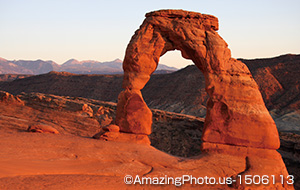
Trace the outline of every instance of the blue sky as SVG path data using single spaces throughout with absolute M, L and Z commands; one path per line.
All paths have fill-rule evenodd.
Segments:
M 123 59 L 126 47 L 135 30 L 139 28 L 144 18 L 145 13 L 155 10 L 164 9 L 182 9 L 218 16 L 220 26 L 219 33 L 229 45 L 233 57 L 240 58 L 272 57 L 287 53 L 300 54 L 300 10 L 300 1 L 296 0 L 207 0 L 159 0 L 145 1 L 141 0 L 113 0 L 107 1 L 97 0 L 0 0 L 0 57 L 11 60 L 16 59 L 26 59 L 33 60 L 37 59 L 52 60 L 60 64 L 71 58 L 82 60 L 110 61 L 118 58 Z M 180 57 L 180 52 L 168 52 L 159 62 L 179 68 L 192 63 Z

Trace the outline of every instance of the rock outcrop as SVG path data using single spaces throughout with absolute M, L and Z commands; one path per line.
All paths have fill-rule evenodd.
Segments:
M 4 91 L 0 91 L 0 102 L 5 102 L 3 103 L 11 104 L 24 105 L 24 103 L 21 99 L 16 96 L 13 95 L 9 93 Z

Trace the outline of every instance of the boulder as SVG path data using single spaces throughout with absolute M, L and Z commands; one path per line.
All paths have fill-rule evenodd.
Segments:
M 37 124 L 39 125 L 32 125 L 28 127 L 27 131 L 31 132 L 42 133 L 46 133 L 59 134 L 59 133 L 56 129 L 51 126 L 47 125 Z
M 114 121 L 115 115 L 115 111 L 109 108 L 108 108 L 101 106 L 100 106 L 95 115 L 101 127 L 104 127 L 109 125 Z
M 150 145 L 151 143 L 148 136 L 147 135 L 139 134 L 126 133 L 118 132 L 105 131 L 101 130 L 101 131 L 93 136 L 94 139 L 97 139 L 107 141 L 124 142 L 128 143 L 132 143 L 141 144 Z
M 102 128 L 104 131 L 115 132 L 119 132 L 119 126 L 112 124 L 107 126 L 106 126 Z

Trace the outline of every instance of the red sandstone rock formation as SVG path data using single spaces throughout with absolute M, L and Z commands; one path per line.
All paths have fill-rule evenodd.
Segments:
M 262 148 L 277 149 L 279 145 L 278 133 L 274 122 L 267 110 L 265 106 L 257 85 L 248 69 L 243 63 L 232 58 L 226 43 L 217 33 L 218 27 L 218 19 L 213 16 L 197 13 L 178 10 L 162 10 L 146 14 L 146 19 L 132 38 L 127 48 L 123 65 L 124 71 L 123 91 L 119 96 L 119 100 L 116 119 L 116 123 L 120 126 L 120 131 L 141 134 L 149 134 L 151 131 L 151 122 L 146 122 L 151 117 L 151 113 L 148 109 L 140 93 L 140 91 L 145 85 L 156 68 L 160 57 L 168 51 L 177 49 L 181 51 L 184 58 L 191 59 L 204 74 L 206 82 L 206 90 L 210 97 L 207 106 L 207 113 L 204 132 L 202 137 L 205 142 L 209 142 Z
M 120 128 L 120 132 L 132 133 L 136 135 L 147 135 L 151 133 L 151 123 L 152 114 L 144 101 L 140 91 L 146 84 L 157 67 L 160 57 L 168 51 L 177 49 L 181 51 L 183 58 L 191 59 L 204 75 L 206 90 L 210 98 L 207 104 L 207 111 L 202 138 L 203 142 L 202 147 L 203 151 L 213 155 L 225 154 L 236 155 L 245 159 L 245 170 L 237 175 L 241 176 L 250 175 L 275 175 L 277 182 L 261 188 L 274 189 L 294 188 L 278 182 L 280 175 L 287 177 L 288 173 L 280 155 L 276 151 L 280 145 L 278 132 L 275 123 L 266 108 L 258 87 L 246 65 L 240 61 L 233 59 L 225 41 L 218 34 L 218 21 L 216 17 L 197 13 L 178 10 L 162 10 L 146 14 L 146 18 L 141 26 L 135 33 L 128 45 L 123 65 L 124 73 L 123 87 L 125 90 L 119 94 L 116 116 L 116 123 Z M 254 184 L 246 185 L 243 180 L 240 184 L 235 184 L 234 187 L 240 189 L 247 189 L 258 188 Z

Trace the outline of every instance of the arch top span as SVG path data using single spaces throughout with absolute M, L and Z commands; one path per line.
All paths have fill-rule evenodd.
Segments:
M 222 39 L 216 31 L 218 30 L 218 20 L 215 16 L 180 10 L 161 10 L 152 12 L 146 14 L 146 18 L 140 27 L 135 33 L 128 44 L 125 57 L 123 62 L 124 76 L 123 85 L 124 91 L 120 93 L 117 109 L 116 122 L 119 126 L 121 131 L 125 132 L 149 135 L 151 131 L 152 114 L 144 101 L 140 91 L 146 84 L 157 67 L 160 57 L 168 51 L 175 50 L 180 50 L 183 57 L 192 60 L 195 65 L 202 71 L 205 77 L 206 90 L 210 98 L 207 104 L 207 113 L 205 121 L 205 126 L 202 138 L 204 142 L 206 142 L 275 149 L 279 148 L 279 139 L 276 126 L 268 111 L 265 106 L 257 85 L 247 67 L 241 62 L 235 59 L 231 58 L 231 53 L 226 42 Z
M 183 57 L 187 59 L 191 59 L 202 72 L 215 72 L 221 69 L 224 69 L 226 63 L 232 57 L 225 41 L 220 37 L 216 31 L 218 30 L 218 19 L 214 16 L 202 14 L 194 12 L 178 10 L 161 10 L 152 12 L 146 14 L 146 18 L 140 28 L 136 31 L 127 47 L 123 64 L 124 74 L 125 76 L 123 84 L 123 88 L 136 89 L 142 89 L 149 79 L 151 74 L 154 72 L 157 67 L 160 57 L 168 51 L 176 50 L 180 50 Z
M 190 11 L 176 10 L 171 10 L 165 9 L 167 10 L 160 10 L 147 13 L 146 14 L 145 16 L 146 18 L 151 17 L 161 17 L 173 19 L 197 19 L 201 21 L 202 22 L 202 26 L 206 29 L 211 29 L 216 31 L 219 29 L 218 22 L 218 18 L 214 16 Z

